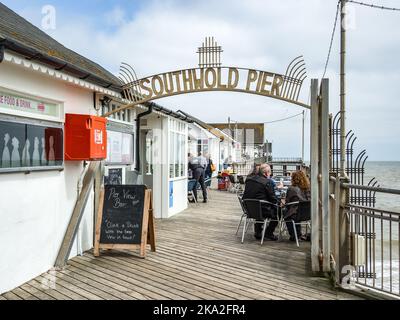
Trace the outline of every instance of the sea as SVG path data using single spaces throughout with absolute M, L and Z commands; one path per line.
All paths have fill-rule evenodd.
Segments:
M 368 160 L 365 165 L 365 181 L 369 181 L 371 179 L 375 177 L 380 187 L 400 190 L 400 161 L 372 161 L 368 162 Z M 400 212 L 400 195 L 390 195 L 388 194 L 376 193 L 377 199 L 376 207 L 386 210 L 391 211 Z
M 375 254 L 375 266 L 368 271 L 374 271 L 376 275 L 375 279 L 370 279 L 360 278 L 358 281 L 382 290 L 400 295 L 399 276 L 400 278 L 400 255 L 399 238 L 400 222 L 394 222 L 390 225 L 389 221 L 384 221 L 382 228 L 383 234 L 381 231 L 381 223 L 377 221 L 375 224 L 376 229 Z M 369 182 L 373 177 L 377 180 L 380 187 L 400 190 L 400 161 L 367 161 L 365 165 L 365 177 L 364 181 Z M 376 208 L 379 209 L 398 213 L 398 215 L 394 214 L 393 217 L 400 218 L 400 195 L 395 195 L 380 193 L 376 193 Z

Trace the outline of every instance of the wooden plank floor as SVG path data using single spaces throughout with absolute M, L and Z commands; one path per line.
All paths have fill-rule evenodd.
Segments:
M 206 204 L 191 204 L 188 210 L 169 219 L 156 221 L 157 253 L 149 252 L 146 259 L 137 258 L 133 253 L 106 251 L 98 258 L 94 258 L 91 252 L 87 252 L 82 256 L 73 258 L 62 271 L 50 271 L 9 292 L 0 295 L 0 299 L 83 299 L 255 299 L 358 299 L 358 297 L 332 289 L 327 279 L 310 277 L 310 245 L 305 241 L 298 249 L 294 243 L 266 241 L 261 247 L 249 231 L 243 244 L 235 233 L 241 212 L 236 196 L 226 192 L 212 191 L 210 202 Z

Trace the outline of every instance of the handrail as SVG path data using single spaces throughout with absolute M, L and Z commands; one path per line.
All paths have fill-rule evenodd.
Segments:
M 100 162 L 98 161 L 94 161 L 89 164 L 89 166 L 84 176 L 82 185 L 82 189 L 76 200 L 74 208 L 60 247 L 58 253 L 55 263 L 55 266 L 60 268 L 64 267 L 68 258 L 79 227 L 80 222 L 83 216 L 90 193 L 92 189 L 96 174 L 97 170 L 99 170 Z
M 400 195 L 400 190 L 396 189 L 387 188 L 377 187 L 368 186 L 351 184 L 349 183 L 343 183 L 341 184 L 344 188 L 351 189 L 349 188 L 360 190 L 374 191 L 375 192 L 385 193 L 389 194 Z

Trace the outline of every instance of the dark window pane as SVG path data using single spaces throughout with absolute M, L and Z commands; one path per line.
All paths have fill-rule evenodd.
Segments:
M 0 121 L 0 140 L 1 162 L 1 167 L 4 168 L 17 167 L 21 167 L 21 162 L 22 152 L 25 142 L 25 125 L 16 123 Z
M 63 159 L 63 134 L 62 129 L 56 128 L 46 127 L 44 131 L 46 144 L 46 153 L 48 162 L 47 166 L 53 166 L 62 165 Z

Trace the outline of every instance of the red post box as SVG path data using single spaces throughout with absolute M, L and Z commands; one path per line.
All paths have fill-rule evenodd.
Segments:
M 107 158 L 107 141 L 106 126 L 107 120 L 102 117 L 88 115 L 74 114 L 66 114 L 65 125 L 65 160 L 101 160 Z

